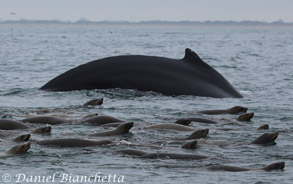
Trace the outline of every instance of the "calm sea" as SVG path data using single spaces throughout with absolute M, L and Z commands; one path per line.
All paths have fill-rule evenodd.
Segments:
M 126 136 L 108 138 L 121 143 L 108 147 L 92 147 L 84 149 L 61 149 L 41 147 L 33 142 L 28 154 L 1 159 L 0 177 L 8 173 L 11 177 L 11 183 L 16 183 L 17 177 L 43 176 L 47 177 L 55 175 L 55 183 L 60 182 L 61 176 L 67 176 L 67 183 L 86 183 L 78 180 L 78 176 L 107 176 L 111 184 L 117 182 L 119 177 L 126 183 L 241 183 L 293 183 L 293 119 L 292 115 L 293 89 L 293 27 L 229 27 L 209 26 L 205 27 L 153 26 L 112 26 L 74 25 L 6 25 L 0 24 L 0 118 L 4 118 L 17 120 L 36 114 L 39 110 L 52 109 L 65 109 L 50 113 L 58 116 L 77 121 L 88 114 L 95 113 L 112 116 L 141 125 L 145 122 L 159 123 L 172 122 L 179 118 L 196 117 L 211 118 L 221 123 L 214 125 L 191 123 L 194 128 L 210 128 L 207 140 L 226 140 L 232 142 L 225 146 L 201 144 L 194 150 L 181 150 L 179 144 L 170 144 L 170 139 L 184 137 L 190 133 L 152 131 L 135 128 Z M 104 90 L 61 92 L 53 92 L 39 91 L 40 87 L 54 77 L 78 65 L 101 58 L 118 55 L 133 54 L 152 55 L 179 59 L 183 57 L 185 48 L 191 48 L 206 62 L 222 74 L 245 97 L 241 99 L 222 99 L 185 96 L 172 97 L 154 93 L 131 90 Z M 201 161 L 160 160 L 149 160 L 126 157 L 113 153 L 117 149 L 128 148 L 126 141 L 130 144 L 148 145 L 153 144 L 161 146 L 160 150 L 145 146 L 138 148 L 150 152 L 162 152 L 200 154 L 211 157 Z M 86 138 L 88 134 L 104 130 L 102 128 L 78 124 L 53 126 L 51 135 L 32 135 L 33 140 L 67 137 Z M 256 115 L 249 123 L 234 123 L 237 115 L 225 115 L 209 116 L 196 114 L 200 110 L 229 108 L 236 105 L 246 106 Z M 206 167 L 216 164 L 221 164 L 253 168 L 259 168 L 278 161 L 286 161 L 285 170 L 268 172 L 255 170 L 237 173 L 208 171 Z M 261 146 L 246 144 L 263 133 L 280 131 L 275 145 Z M 79 106 L 92 98 L 104 98 L 104 105 L 93 108 L 83 108 Z M 8 137 L 1 137 L 0 152 L 7 150 L 14 145 Z M 255 129 L 264 124 L 269 124 L 270 129 L 261 131 Z M 14 137 L 23 132 L 11 131 Z M 223 131 L 219 128 L 232 128 L 232 131 Z M 35 183 L 53 183 L 49 180 Z M 32 129 L 42 126 L 32 124 Z M 112 180 L 116 174 L 116 181 Z

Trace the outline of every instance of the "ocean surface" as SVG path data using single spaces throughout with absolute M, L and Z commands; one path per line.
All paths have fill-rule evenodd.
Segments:
M 88 114 L 110 115 L 126 121 L 134 122 L 136 126 L 127 135 L 105 138 L 118 142 L 114 145 L 102 147 L 74 148 L 63 149 L 43 147 L 33 142 L 39 140 L 68 137 L 85 138 L 89 134 L 105 130 L 105 128 L 86 125 L 79 123 L 52 126 L 52 134 L 32 135 L 31 147 L 27 154 L 4 158 L 0 158 L 0 176 L 4 179 L 10 178 L 10 183 L 16 183 L 17 179 L 39 176 L 48 177 L 55 175 L 55 181 L 38 181 L 34 183 L 59 183 L 63 176 L 68 176 L 63 183 L 95 183 L 92 181 L 86 182 L 78 180 L 78 176 L 104 176 L 108 179 L 105 183 L 118 183 L 118 178 L 125 183 L 156 184 L 179 183 L 258 183 L 293 183 L 293 106 L 293 27 L 227 26 L 138 26 L 60 25 L 10 25 L 0 24 L 0 118 L 5 119 L 20 120 L 26 117 L 37 115 L 41 111 L 50 111 L 48 114 L 77 122 Z M 39 88 L 54 77 L 76 66 L 98 59 L 111 56 L 132 54 L 151 55 L 172 58 L 183 58 L 185 48 L 191 48 L 207 63 L 213 67 L 225 77 L 244 97 L 240 99 L 228 98 L 223 99 L 191 96 L 165 96 L 157 93 L 118 89 L 63 92 L 54 92 L 40 91 Z M 199 128 L 209 128 L 209 135 L 203 140 L 221 140 L 229 142 L 226 146 L 204 144 L 204 141 L 199 141 L 198 147 L 193 150 L 182 150 L 179 143 L 173 143 L 169 140 L 186 137 L 191 132 L 153 131 L 140 128 L 148 122 L 155 123 L 172 123 L 178 119 L 191 117 L 206 118 L 220 122 L 213 125 L 192 122 L 191 127 Z M 141 159 L 120 155 L 113 151 L 127 148 L 138 149 L 149 152 L 163 152 L 207 155 L 209 159 L 190 161 L 183 160 Z M 244 106 L 256 115 L 250 122 L 236 122 L 237 115 L 217 115 L 213 116 L 198 114 L 199 110 L 216 109 L 226 109 L 238 105 Z M 260 168 L 272 163 L 283 161 L 287 164 L 284 169 L 269 172 L 258 170 L 238 172 L 209 171 L 207 167 L 218 164 L 254 168 Z M 264 132 L 280 132 L 275 145 L 262 146 L 248 144 Z M 15 145 L 10 139 L 28 131 L 11 131 L 10 136 L 0 136 L 0 152 L 4 152 Z M 93 98 L 104 98 L 104 104 L 98 107 L 86 108 L 80 106 Z M 258 127 L 265 124 L 270 126 L 270 130 L 257 130 Z M 29 125 L 34 129 L 45 125 Z M 220 128 L 228 128 L 233 130 L 224 131 Z M 161 146 L 157 149 L 149 145 Z M 114 182 L 114 175 L 118 176 Z

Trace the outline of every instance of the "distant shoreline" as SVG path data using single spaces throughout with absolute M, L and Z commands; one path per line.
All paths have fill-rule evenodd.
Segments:
M 127 25 L 148 26 L 146 25 L 159 26 L 293 26 L 293 22 L 286 22 L 280 21 L 282 20 L 272 22 L 254 21 L 161 21 L 157 20 L 153 21 L 141 21 L 137 22 L 123 21 L 95 21 L 81 20 L 73 22 L 69 21 L 51 20 L 26 20 L 20 19 L 22 20 L 8 20 L 2 21 L 0 19 L 0 24 L 41 24 L 39 25 L 46 24 L 50 24 L 71 25 L 114 25 L 112 26 L 119 25 Z

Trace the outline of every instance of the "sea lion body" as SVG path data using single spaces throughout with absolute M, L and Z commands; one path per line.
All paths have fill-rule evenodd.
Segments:
M 82 118 L 84 120 L 89 119 L 94 117 L 98 117 L 98 113 L 94 113 L 86 115 Z M 83 121 L 82 120 L 82 122 L 83 122 Z
M 196 129 L 189 127 L 185 126 L 185 125 L 170 123 L 166 123 L 162 124 L 156 124 L 145 128 L 148 129 L 152 129 L 167 130 L 185 131 L 193 131 Z
M 101 127 L 117 127 L 126 122 L 116 122 L 114 123 L 109 123 L 101 125 Z
M 22 120 L 22 122 L 32 123 L 45 124 L 56 125 L 61 124 L 68 123 L 70 122 L 64 119 L 59 118 L 52 116 L 36 116 L 34 117 L 27 118 Z
M 248 109 L 248 108 L 240 106 L 235 106 L 229 109 L 223 110 L 211 110 L 199 111 L 199 113 L 211 115 L 224 114 L 231 114 L 246 113 Z
M 116 150 L 115 152 L 128 155 L 131 156 L 142 156 L 148 154 L 148 153 L 143 151 L 131 149 L 125 149 L 121 150 Z
M 22 123 L 17 121 L 12 120 L 0 119 L 0 129 L 3 130 L 9 130 L 24 129 L 28 129 L 29 127 Z
M 277 162 L 279 163 L 274 163 L 262 168 L 252 169 L 240 167 L 231 166 L 223 165 L 217 165 L 209 167 L 208 168 L 209 170 L 216 171 L 222 171 L 237 172 L 253 170 L 263 170 L 267 171 L 283 169 L 285 166 L 285 162 Z
M 72 138 L 64 138 L 62 139 L 56 139 L 46 140 L 38 141 L 37 143 L 44 146 L 62 147 L 81 147 L 98 146 L 105 145 L 113 143 L 111 142 L 113 141 L 105 140 L 98 141 L 82 139 Z
M 210 124 L 218 124 L 216 123 L 218 122 L 207 119 L 201 118 L 188 118 L 188 120 L 190 120 L 192 122 L 196 122 Z
M 90 123 L 88 124 L 99 126 L 110 123 L 123 122 L 125 122 L 121 120 L 114 117 L 108 116 L 95 116 L 97 117 L 88 118 L 82 121 L 83 122 Z
M 206 144 L 215 145 L 224 146 L 236 144 L 240 145 L 245 144 L 255 144 L 262 145 L 269 144 L 275 141 L 278 136 L 278 132 L 275 132 L 271 133 L 265 133 L 256 138 L 255 140 L 249 143 L 250 142 L 234 142 L 230 140 L 200 140 L 199 144 Z
M 216 165 L 214 166 L 208 167 L 208 170 L 217 171 L 222 171 L 237 172 L 244 171 L 248 171 L 251 169 L 239 167 L 234 166 L 222 165 Z
M 180 119 L 176 121 L 175 124 L 179 124 L 187 126 L 191 123 L 191 120 L 187 119 Z
M 191 154 L 185 154 L 169 153 L 151 153 L 137 157 L 139 158 L 156 159 L 171 159 L 188 160 L 197 160 L 209 158 L 207 156 Z

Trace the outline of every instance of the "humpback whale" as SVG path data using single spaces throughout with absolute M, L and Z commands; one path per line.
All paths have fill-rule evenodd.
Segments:
M 56 77 L 41 87 L 41 90 L 62 91 L 83 90 L 119 88 L 126 89 L 134 89 L 142 91 L 151 91 L 160 93 L 166 95 L 176 96 L 181 95 L 190 95 L 208 97 L 216 97 L 220 98 L 229 97 L 241 98 L 242 96 L 224 77 L 200 58 L 195 52 L 188 48 L 186 48 L 184 59 L 174 59 L 155 56 L 133 55 L 126 55 L 103 58 L 76 67 Z

